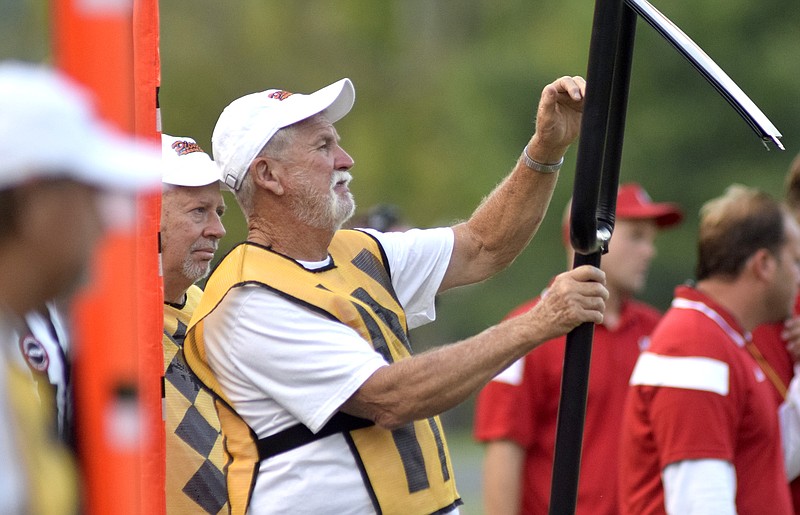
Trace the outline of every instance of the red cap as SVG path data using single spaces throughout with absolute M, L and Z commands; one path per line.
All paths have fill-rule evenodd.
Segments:
M 630 219 L 653 219 L 659 227 L 664 228 L 677 224 L 683 219 L 683 214 L 680 208 L 674 203 L 654 203 L 646 191 L 638 183 L 629 183 L 619 186 L 616 209 L 616 218 L 621 220 Z
M 660 228 L 666 228 L 677 224 L 683 220 L 682 210 L 675 203 L 654 203 L 647 192 L 638 183 L 627 183 L 619 186 L 616 208 L 616 220 L 654 220 Z M 570 246 L 569 207 L 563 220 L 562 235 L 565 245 Z

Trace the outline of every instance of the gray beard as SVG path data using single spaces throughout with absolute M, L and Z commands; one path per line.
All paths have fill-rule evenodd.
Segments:
M 315 193 L 307 181 L 298 181 L 298 190 L 292 201 L 292 208 L 295 215 L 301 222 L 313 228 L 338 230 L 355 212 L 355 204 L 352 194 L 348 193 L 349 201 L 341 199 L 333 190 L 333 184 L 327 194 Z
M 202 265 L 193 262 L 191 258 L 187 258 L 184 262 L 182 267 L 183 275 L 194 284 L 196 282 L 208 276 L 210 269 L 210 263 Z
M 217 244 L 214 240 L 197 240 L 192 246 L 182 265 L 182 272 L 185 278 L 193 284 L 201 279 L 207 277 L 210 271 L 211 262 L 204 264 L 200 264 L 193 261 L 191 256 L 192 252 L 198 249 L 211 246 L 216 252 Z

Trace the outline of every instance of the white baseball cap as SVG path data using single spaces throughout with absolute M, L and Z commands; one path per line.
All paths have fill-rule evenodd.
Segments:
M 156 144 L 135 141 L 133 137 L 116 130 L 103 123 L 96 114 L 90 92 L 59 72 L 45 66 L 15 61 L 0 62 L 0 161 L 0 189 L 13 187 L 31 179 L 65 177 L 110 190 L 137 190 L 150 187 L 157 189 L 161 173 L 161 160 Z
M 188 137 L 177 137 L 162 133 L 162 155 L 163 169 L 162 182 L 170 185 L 194 187 L 204 186 L 221 181 L 221 174 L 219 168 L 194 140 Z
M 224 109 L 217 122 L 212 137 L 212 150 L 214 158 L 222 171 L 223 182 L 233 190 L 238 190 L 252 161 L 278 130 L 323 112 L 330 122 L 334 123 L 346 115 L 353 106 L 355 94 L 353 85 L 349 78 L 344 78 L 311 94 L 299 94 L 273 89 L 247 95 L 234 100 Z

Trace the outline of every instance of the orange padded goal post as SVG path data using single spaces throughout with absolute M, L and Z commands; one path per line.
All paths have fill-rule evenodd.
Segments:
M 160 190 L 138 196 L 130 223 L 114 226 L 101 244 L 93 262 L 91 286 L 77 299 L 74 315 L 74 376 L 78 454 L 81 466 L 84 512 L 90 515 L 111 514 L 164 514 L 165 455 L 161 401 L 163 298 L 158 258 L 158 235 L 160 215 Z M 160 80 L 158 0 L 52 0 L 53 55 L 56 66 L 92 90 L 102 117 L 124 131 L 158 142 L 160 129 L 157 108 L 157 92 Z

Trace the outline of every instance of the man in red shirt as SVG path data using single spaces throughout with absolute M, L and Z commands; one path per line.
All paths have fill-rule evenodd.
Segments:
M 763 192 L 741 186 L 731 186 L 724 195 L 707 203 L 701 211 L 696 286 L 678 286 L 672 304 L 653 334 L 649 350 L 641 355 L 632 374 L 623 419 L 620 459 L 620 497 L 622 514 L 702 513 L 747 515 L 792 513 L 782 443 L 783 414 L 779 420 L 769 379 L 747 348 L 753 346 L 750 331 L 760 324 L 782 320 L 791 315 L 800 282 L 800 227 L 788 211 Z M 790 386 L 794 407 L 793 420 L 797 424 L 797 384 Z M 786 447 L 786 457 L 796 455 L 796 450 Z M 787 434 L 797 433 L 793 427 Z
M 661 316 L 657 310 L 633 299 L 633 295 L 643 289 L 650 263 L 655 254 L 654 241 L 659 230 L 677 224 L 683 217 L 678 207 L 668 203 L 654 203 L 638 184 L 625 184 L 620 187 L 617 200 L 617 222 L 608 253 L 602 257 L 601 266 L 606 275 L 609 294 L 603 324 L 596 327 L 592 355 L 581 475 L 578 494 L 577 514 L 618 514 L 616 477 L 617 445 L 622 408 L 628 379 L 641 350 L 647 346 L 648 336 Z M 484 503 L 487 515 L 503 513 L 545 514 L 548 510 L 565 337 L 560 337 L 536 349 L 493 380 L 482 391 L 477 400 L 475 434 L 478 440 L 487 442 L 484 469 Z M 532 308 L 539 299 L 535 299 L 510 312 L 508 319 Z M 568 233 L 569 226 L 564 219 L 564 243 L 569 251 Z

